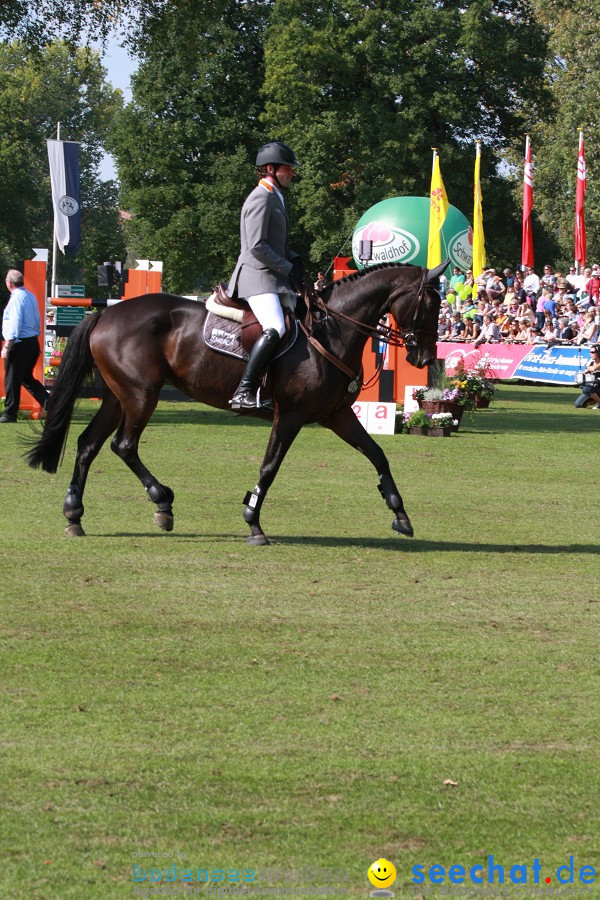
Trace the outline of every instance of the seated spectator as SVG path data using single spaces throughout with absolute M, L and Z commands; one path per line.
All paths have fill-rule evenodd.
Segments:
M 473 316 L 474 321 L 481 327 L 483 324 L 484 315 L 490 311 L 490 305 L 487 296 L 487 292 L 483 290 L 478 291 L 477 303 L 477 307 Z
M 450 340 L 455 341 L 460 341 L 464 340 L 465 332 L 466 328 L 460 313 L 455 313 L 452 317 L 452 323 L 450 335 Z
M 510 323 L 510 319 L 514 318 L 509 315 L 508 311 L 503 311 L 495 317 L 495 322 L 498 327 L 503 338 L 507 337 L 508 333 L 508 328 Z
M 439 318 L 438 327 L 438 340 L 448 340 L 451 330 L 451 317 L 449 314 L 441 313 Z
M 516 341 L 520 332 L 520 326 L 518 321 L 514 320 L 509 324 L 508 333 L 505 340 L 512 343 Z
M 493 343 L 501 341 L 501 335 L 498 327 L 493 320 L 492 316 L 488 313 L 485 313 L 483 320 L 483 325 L 479 334 L 474 342 L 474 346 L 479 346 L 483 343 Z
M 519 305 L 523 304 L 527 302 L 527 298 L 526 293 L 523 287 L 523 281 L 520 273 L 518 271 L 515 275 L 514 294 L 515 300 Z
M 519 330 L 515 338 L 515 342 L 524 343 L 533 343 L 533 338 L 531 332 L 533 325 L 531 321 L 528 317 L 522 317 L 519 322 Z
M 504 268 L 503 273 L 507 289 L 509 292 L 514 286 L 515 280 L 515 276 L 510 268 Z
M 564 315 L 559 317 L 558 324 L 556 331 L 558 339 L 563 343 L 572 343 L 575 337 L 575 333 L 569 322 L 568 316 Z
M 542 332 L 541 336 L 544 342 L 549 345 L 556 344 L 558 341 L 558 336 L 557 331 L 554 326 L 552 322 L 551 318 L 547 318 Z
M 590 344 L 595 344 L 598 339 L 598 326 L 595 320 L 595 313 L 588 310 L 584 315 L 583 323 L 578 335 L 575 339 L 575 344 L 580 345 L 585 343 Z
M 533 310 L 527 302 L 519 305 L 517 313 L 517 317 L 520 319 L 526 317 L 531 324 L 535 324 L 536 320 L 536 316 Z
M 469 341 L 473 339 L 477 336 L 479 329 L 475 324 L 472 318 L 464 318 L 463 321 L 465 328 L 463 335 L 463 339 L 466 341 Z
M 488 297 L 491 302 L 498 299 L 502 300 L 506 292 L 506 288 L 499 274 L 494 274 L 492 278 L 488 283 L 486 288 Z

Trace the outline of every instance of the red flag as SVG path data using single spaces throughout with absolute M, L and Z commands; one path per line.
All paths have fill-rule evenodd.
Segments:
M 522 266 L 528 266 L 533 267 L 534 261 L 533 243 L 531 225 L 531 213 L 533 206 L 533 188 L 531 152 L 531 148 L 529 136 L 526 137 L 526 147 L 524 173 L 523 202 L 522 252 Z
M 578 162 L 576 194 L 575 219 L 575 262 L 580 264 L 583 268 L 586 258 L 586 233 L 584 213 L 584 198 L 587 185 L 586 178 L 586 168 L 584 146 L 583 132 L 580 132 Z

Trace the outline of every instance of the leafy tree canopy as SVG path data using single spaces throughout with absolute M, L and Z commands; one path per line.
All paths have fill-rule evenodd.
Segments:
M 82 247 L 75 259 L 60 257 L 61 277 L 79 279 L 84 271 L 90 287 L 94 285 L 96 264 L 115 255 L 120 259 L 125 250 L 117 220 L 118 210 L 116 184 L 100 182 L 97 172 L 109 124 L 121 104 L 121 94 L 105 83 L 105 72 L 96 53 L 87 49 L 74 50 L 63 43 L 49 45 L 39 53 L 29 55 L 19 43 L 0 44 L 0 180 L 5 187 L 0 212 L 0 267 L 6 268 L 22 258 L 29 258 L 33 246 L 51 248 L 53 219 L 46 140 L 55 136 L 57 123 L 61 121 L 61 137 L 79 141 L 83 204 Z

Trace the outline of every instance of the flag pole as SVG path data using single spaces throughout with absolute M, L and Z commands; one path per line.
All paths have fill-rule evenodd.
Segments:
M 53 207 L 53 241 L 52 264 L 51 287 L 51 297 L 53 298 L 57 297 L 56 292 L 57 275 L 58 265 L 58 244 L 56 230 L 56 222 L 54 212 L 54 204 Z M 57 129 L 56 140 L 60 141 L 60 121 L 57 124 Z

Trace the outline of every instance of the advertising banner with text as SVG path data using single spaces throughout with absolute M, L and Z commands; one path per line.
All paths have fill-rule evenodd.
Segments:
M 476 349 L 473 344 L 465 343 L 438 342 L 438 358 L 445 360 L 447 374 L 452 375 L 458 362 L 462 359 L 466 368 L 471 369 L 483 360 L 489 368 L 491 377 L 501 379 L 518 379 L 562 385 L 574 386 L 576 373 L 584 370 L 590 358 L 590 347 L 531 345 L 507 344 L 483 344 Z

